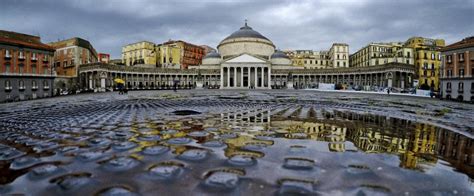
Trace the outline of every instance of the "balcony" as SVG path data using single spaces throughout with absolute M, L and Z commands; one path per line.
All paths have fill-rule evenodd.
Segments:
M 5 59 L 11 59 L 12 58 L 10 54 L 6 54 L 4 58 Z
M 451 93 L 452 91 L 452 89 L 446 89 L 447 94 L 448 93 Z
M 21 55 L 17 58 L 20 60 L 25 60 L 25 56 L 23 55 Z
M 10 92 L 12 90 L 12 86 L 6 86 L 5 89 L 6 92 Z
M 36 62 L 38 60 L 37 57 L 32 57 L 31 60 L 32 62 Z
M 32 91 L 36 91 L 38 88 L 38 86 L 32 86 Z
M 463 89 L 458 89 L 458 93 L 464 93 Z
M 44 86 L 43 89 L 47 90 L 51 87 L 48 86 Z
M 19 89 L 19 91 L 23 91 L 27 88 L 24 86 L 20 86 Z

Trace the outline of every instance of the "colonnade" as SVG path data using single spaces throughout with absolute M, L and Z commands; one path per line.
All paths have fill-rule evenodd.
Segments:
M 252 88 L 262 89 L 266 89 L 271 88 L 270 83 L 271 85 L 271 69 L 267 66 L 221 66 L 221 78 L 224 79 L 220 81 L 220 85 L 224 89 L 239 89 L 237 88 L 245 89 Z

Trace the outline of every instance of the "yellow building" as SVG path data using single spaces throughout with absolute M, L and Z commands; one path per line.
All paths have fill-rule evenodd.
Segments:
M 419 81 L 419 88 L 423 85 L 428 89 L 425 90 L 432 89 L 438 91 L 439 89 L 439 79 L 441 60 L 441 54 L 440 49 L 445 46 L 445 41 L 442 39 L 431 39 L 420 37 L 412 37 L 405 42 L 404 46 L 409 47 L 414 49 L 415 64 L 417 72 L 415 73 Z
M 328 51 L 324 51 L 302 50 L 285 50 L 284 52 L 286 53 L 291 60 L 293 66 L 303 67 L 306 69 L 322 69 L 329 68 L 330 66 L 329 52 Z
M 122 47 L 122 63 L 123 63 L 127 66 L 131 66 L 139 64 L 156 65 L 156 62 L 157 56 L 155 52 L 155 44 L 151 42 L 147 41 L 143 41 L 139 42 L 126 45 Z
M 167 68 L 180 68 L 181 57 L 182 49 L 183 48 L 181 44 L 177 43 L 172 43 L 170 44 L 160 44 L 156 46 L 157 56 L 157 63 L 160 67 Z

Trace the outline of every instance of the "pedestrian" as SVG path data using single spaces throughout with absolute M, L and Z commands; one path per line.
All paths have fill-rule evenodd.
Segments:
M 387 94 L 390 95 L 390 88 L 387 88 Z

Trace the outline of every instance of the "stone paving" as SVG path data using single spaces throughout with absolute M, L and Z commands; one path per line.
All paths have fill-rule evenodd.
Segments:
M 474 125 L 474 105 L 433 99 L 398 96 L 316 92 L 291 90 L 232 91 L 228 90 L 190 90 L 186 91 L 132 91 L 125 95 L 114 93 L 84 94 L 0 105 L 0 194 L 63 195 L 113 195 L 117 194 L 134 195 L 223 195 L 263 195 L 300 193 L 307 194 L 473 194 L 474 161 L 467 158 L 461 164 L 439 153 L 445 151 L 440 138 L 450 134 L 464 145 L 464 154 L 474 153 L 473 137 Z M 411 148 L 421 142 L 425 147 Z

